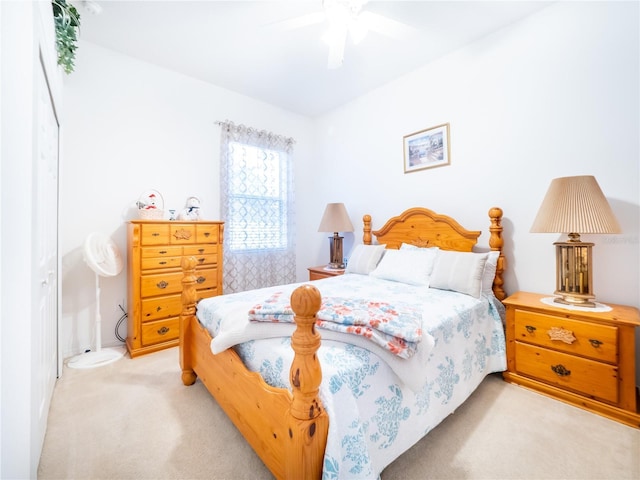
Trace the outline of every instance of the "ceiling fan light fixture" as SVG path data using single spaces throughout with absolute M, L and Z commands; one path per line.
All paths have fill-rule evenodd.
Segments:
M 344 42 L 348 30 L 346 25 L 335 24 L 329 26 L 328 30 L 323 34 L 322 39 L 324 43 L 331 47 L 337 44 Z

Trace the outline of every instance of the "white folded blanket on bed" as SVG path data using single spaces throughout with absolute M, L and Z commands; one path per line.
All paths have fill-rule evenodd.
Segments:
M 253 340 L 291 336 L 296 328 L 295 324 L 279 323 L 250 322 L 247 313 L 257 302 L 276 292 L 284 292 L 289 296 L 298 286 L 309 283 L 305 282 L 285 286 L 271 287 L 258 290 L 214 297 L 202 300 L 198 307 L 197 315 L 199 320 L 212 334 L 211 350 L 214 354 L 219 353 L 238 344 Z M 370 351 L 386 362 L 403 383 L 416 392 L 424 386 L 425 380 L 423 372 L 435 342 L 432 335 L 422 328 L 422 338 L 414 355 L 406 360 L 376 345 L 364 337 L 327 330 L 320 332 L 323 341 L 327 340 L 348 343 Z M 398 299 L 408 302 L 417 297 L 415 289 L 428 289 L 424 287 L 414 287 L 366 276 L 352 274 L 329 278 L 313 282 L 323 296 L 338 296 L 346 291 L 355 291 L 364 283 L 368 292 L 371 287 L 375 291 L 387 293 L 395 288 L 405 290 L 409 288 L 404 299 Z M 370 296 L 363 292 L 360 296 Z
M 424 386 L 425 380 L 422 371 L 429 357 L 429 353 L 435 344 L 432 335 L 424 335 L 415 355 L 408 359 L 404 359 L 380 347 L 363 337 L 327 330 L 323 330 L 320 334 L 323 341 L 335 341 L 352 344 L 356 346 L 370 351 L 387 363 L 394 372 L 408 387 L 417 392 Z M 246 304 L 245 306 L 232 308 L 224 312 L 233 315 L 238 315 L 246 320 L 233 322 L 232 328 L 226 328 L 211 340 L 211 351 L 216 354 L 241 343 L 253 340 L 291 336 L 297 325 L 289 323 L 278 323 L 274 324 L 263 322 L 252 322 L 248 320 Z
M 391 303 L 377 300 L 352 297 L 323 297 L 321 307 L 317 314 L 316 326 L 324 330 L 330 330 L 335 332 L 362 336 L 382 348 L 402 358 L 409 358 L 414 355 L 422 338 L 422 314 L 417 306 L 400 303 Z M 290 304 L 290 295 L 281 292 L 276 292 L 251 308 L 248 313 L 250 321 L 278 323 L 294 323 L 294 313 Z

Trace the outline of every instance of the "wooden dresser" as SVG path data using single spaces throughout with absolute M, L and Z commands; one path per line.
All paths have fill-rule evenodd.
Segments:
M 518 292 L 503 301 L 506 306 L 507 370 L 503 375 L 505 380 L 524 386 L 587 410 L 592 411 L 634 427 L 640 427 L 640 415 L 638 411 L 635 380 L 635 328 L 640 326 L 640 313 L 635 307 L 607 304 L 612 309 L 607 312 L 599 312 L 569 309 L 543 303 L 541 299 L 549 296 L 523 292 Z
M 128 222 L 128 258 L 127 262 L 128 284 L 128 323 L 126 344 L 131 357 L 137 356 L 177 345 L 179 340 L 179 318 L 181 307 L 182 274 L 181 261 L 183 256 L 195 256 L 198 261 L 198 289 L 199 299 L 222 294 L 222 253 L 223 222 L 211 221 L 200 221 L 194 222 L 137 220 Z

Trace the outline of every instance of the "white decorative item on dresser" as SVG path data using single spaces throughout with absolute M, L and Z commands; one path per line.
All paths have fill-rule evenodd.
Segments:
M 197 221 L 201 219 L 201 209 L 200 211 L 201 203 L 199 198 L 193 196 L 186 199 L 185 206 L 183 209 L 178 215 L 177 219 L 180 220 L 193 221 Z
M 136 203 L 140 219 L 149 220 L 162 220 L 164 217 L 164 200 L 162 195 L 156 190 L 150 190 L 143 192 Z
M 640 326 L 640 313 L 637 308 L 610 304 L 606 307 L 596 309 L 588 307 L 565 307 L 553 302 L 543 302 L 547 299 L 543 295 L 519 292 L 502 301 L 506 307 L 507 370 L 503 375 L 507 381 L 533 389 L 539 392 L 634 427 L 640 428 L 640 414 L 637 403 L 635 380 L 635 329 Z
M 199 299 L 222 294 L 223 250 L 223 222 L 215 221 L 188 222 L 184 221 L 155 221 L 135 220 L 128 223 L 128 308 L 127 347 L 132 357 L 177 345 L 179 336 L 179 318 L 181 311 L 182 272 L 181 262 L 182 256 L 194 256 L 197 261 L 197 294 Z

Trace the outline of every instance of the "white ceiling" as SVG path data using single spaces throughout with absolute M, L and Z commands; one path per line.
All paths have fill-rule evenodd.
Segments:
M 95 16 L 83 7 L 82 0 L 71 0 L 80 6 L 82 39 L 157 65 L 179 72 L 281 107 L 290 111 L 312 117 L 322 114 L 458 48 L 543 8 L 552 2 L 527 1 L 369 1 L 364 9 L 412 26 L 416 31 L 401 40 L 387 37 L 371 31 L 358 46 L 347 41 L 343 67 L 333 70 L 327 68 L 328 47 L 321 39 L 327 24 L 318 24 L 292 29 L 282 28 L 283 22 L 309 13 L 322 11 L 322 0 L 256 1 L 155 0 L 137 1 L 96 0 L 102 11 Z

